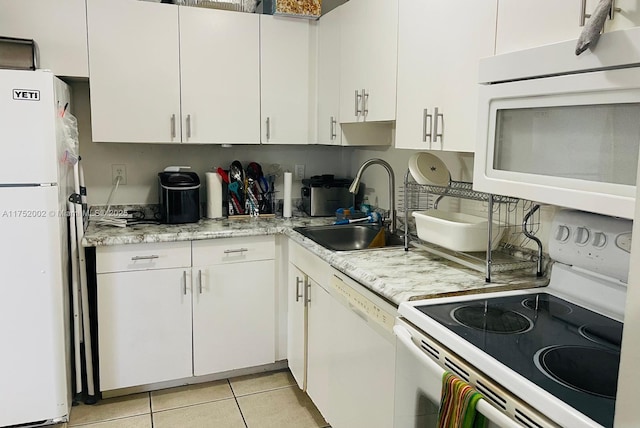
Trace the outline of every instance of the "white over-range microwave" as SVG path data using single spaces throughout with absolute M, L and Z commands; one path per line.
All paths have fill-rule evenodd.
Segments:
M 603 34 L 594 50 L 575 56 L 575 40 L 483 59 L 480 64 L 480 82 L 478 138 L 474 163 L 474 190 L 519 197 L 545 203 L 626 218 L 634 218 L 637 170 L 640 145 L 640 28 Z

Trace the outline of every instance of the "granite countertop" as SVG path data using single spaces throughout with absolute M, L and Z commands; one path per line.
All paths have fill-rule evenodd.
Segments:
M 332 218 L 294 217 L 290 219 L 257 217 L 248 219 L 202 219 L 198 223 L 178 225 L 165 225 L 143 224 L 124 228 L 98 225 L 90 223 L 83 240 L 83 246 L 88 247 L 142 243 L 168 242 L 283 234 L 326 261 L 333 267 L 352 278 L 393 304 L 398 305 L 404 301 L 463 294 L 537 287 L 547 285 L 547 278 L 536 280 L 534 273 L 520 271 L 509 274 L 492 275 L 492 283 L 486 283 L 483 274 L 413 247 L 408 252 L 402 247 L 392 247 L 362 251 L 330 251 L 293 230 L 296 226 L 310 226 L 331 224 Z

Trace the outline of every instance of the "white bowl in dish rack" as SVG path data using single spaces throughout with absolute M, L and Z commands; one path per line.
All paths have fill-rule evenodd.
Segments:
M 416 211 L 412 214 L 416 222 L 417 235 L 422 240 L 435 244 L 453 251 L 468 252 L 486 251 L 488 236 L 488 219 L 473 215 L 430 209 L 425 211 Z M 505 229 L 503 226 L 494 222 L 492 229 L 492 250 L 497 247 Z

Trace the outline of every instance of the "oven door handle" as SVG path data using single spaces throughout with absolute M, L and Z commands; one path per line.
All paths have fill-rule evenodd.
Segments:
M 410 332 L 404 327 L 396 324 L 393 329 L 395 335 L 401 344 L 409 350 L 421 363 L 426 369 L 436 373 L 441 379 L 445 370 L 442 368 L 423 352 L 413 341 Z M 483 415 L 488 419 L 502 428 L 522 428 L 522 426 L 493 406 L 485 399 L 480 399 L 477 403 L 476 407 L 477 411 Z M 435 399 L 440 402 L 440 396 Z
M 398 325 L 394 325 L 393 329 L 394 333 L 399 340 L 421 363 L 427 369 L 437 374 L 441 378 L 445 371 L 445 370 L 436 363 L 429 357 L 413 342 L 411 334 L 405 327 Z

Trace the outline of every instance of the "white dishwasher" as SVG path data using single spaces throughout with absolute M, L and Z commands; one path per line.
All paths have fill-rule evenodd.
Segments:
M 394 387 L 395 377 L 395 339 L 393 335 L 394 316 L 396 308 L 338 271 L 334 271 L 331 280 L 331 292 L 334 298 L 332 310 L 334 331 L 332 334 L 334 346 L 329 387 L 332 412 L 330 421 L 333 428 L 388 428 L 393 426 Z

